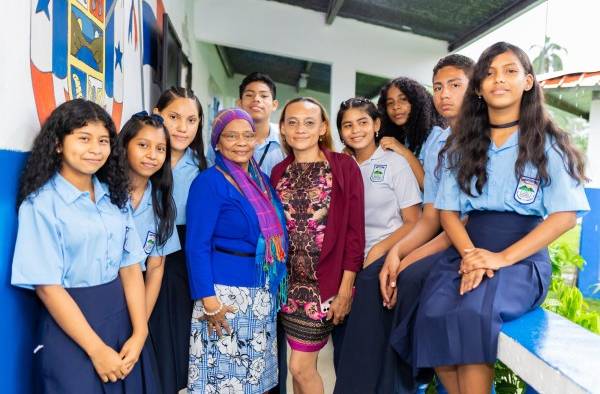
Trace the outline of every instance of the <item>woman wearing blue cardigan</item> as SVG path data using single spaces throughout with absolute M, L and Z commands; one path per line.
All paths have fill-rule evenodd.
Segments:
M 219 392 L 264 393 L 276 385 L 278 380 L 277 361 L 276 316 L 285 288 L 280 288 L 286 277 L 285 263 L 287 242 L 281 207 L 276 194 L 252 157 L 255 144 L 255 131 L 252 119 L 245 111 L 236 108 L 221 111 L 214 120 L 211 143 L 216 152 L 215 166 L 201 173 L 193 182 L 188 196 L 187 215 L 186 256 L 192 297 L 195 301 L 191 327 L 188 393 Z

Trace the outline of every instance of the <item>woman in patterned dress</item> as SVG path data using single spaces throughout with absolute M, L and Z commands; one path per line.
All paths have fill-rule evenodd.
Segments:
M 321 104 L 310 98 L 297 98 L 287 103 L 283 110 L 280 125 L 283 145 L 290 155 L 273 169 L 271 179 L 283 204 L 290 240 L 288 264 L 288 301 L 282 308 L 281 320 L 291 349 L 289 368 L 293 378 L 294 393 L 323 393 L 323 382 L 317 370 L 317 359 L 319 352 L 326 344 L 330 334 L 336 335 L 334 328 L 342 323 L 350 308 L 356 273 L 362 266 L 365 241 L 364 230 L 364 209 L 363 186 L 359 168 L 350 156 L 331 152 L 332 140 L 328 119 Z
M 286 272 L 285 260 L 287 243 L 282 210 L 276 194 L 252 157 L 256 134 L 252 118 L 242 109 L 234 108 L 219 112 L 214 121 L 211 143 L 216 152 L 215 166 L 201 173 L 194 181 L 190 189 L 187 210 L 187 245 L 186 252 L 191 294 L 195 301 L 191 324 L 188 393 L 258 394 L 266 392 L 278 383 L 277 359 L 276 318 L 280 296 L 285 296 L 285 288 L 280 290 L 280 285 L 285 282 Z

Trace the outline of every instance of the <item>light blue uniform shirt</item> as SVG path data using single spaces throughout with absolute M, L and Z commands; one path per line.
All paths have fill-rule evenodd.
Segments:
M 173 175 L 173 196 L 177 211 L 175 225 L 182 225 L 186 224 L 186 208 L 189 189 L 192 182 L 195 179 L 199 172 L 199 168 L 192 149 L 187 148 L 184 154 L 177 163 L 175 167 L 172 171 Z
M 135 209 L 130 205 L 137 232 L 144 251 L 147 256 L 165 256 L 181 249 L 180 243 L 176 229 L 174 229 L 172 234 L 163 246 L 157 245 L 157 230 L 158 220 L 154 214 L 152 196 L 152 186 L 149 181 L 137 209 Z M 145 271 L 145 258 L 141 265 Z
M 95 203 L 90 198 L 90 193 L 80 191 L 58 173 L 38 190 L 37 194 L 32 194 L 25 199 L 19 208 L 17 237 L 13 259 L 11 283 L 16 286 L 33 289 L 35 285 L 60 285 L 66 288 L 85 287 L 100 285 L 112 281 L 117 277 L 119 268 L 142 262 L 146 257 L 137 235 L 133 218 L 129 209 L 121 209 L 111 203 L 107 186 L 102 184 L 97 178 L 93 177 Z
M 270 176 L 273 167 L 282 161 L 285 157 L 279 137 L 280 135 L 278 126 L 274 123 L 270 123 L 269 135 L 267 137 L 264 142 L 256 147 L 253 156 L 257 163 L 259 163 L 264 154 L 264 159 L 260 167 L 263 172 L 269 176 Z M 209 167 L 215 164 L 215 153 L 211 145 L 207 153 L 207 160 Z
M 513 212 L 524 215 L 546 216 L 556 212 L 575 211 L 579 217 L 590 209 L 583 186 L 570 177 L 560 154 L 547 138 L 545 150 L 548 160 L 548 170 L 551 180 L 550 185 L 541 185 L 537 177 L 537 170 L 530 164 L 526 164 L 523 177 L 516 179 L 514 168 L 518 153 L 518 132 L 514 132 L 503 146 L 497 148 L 492 142 L 488 150 L 488 161 L 487 168 L 488 180 L 484 187 L 481 195 L 472 197 L 461 191 L 453 173 L 445 168 L 442 172 L 439 190 L 435 203 L 436 209 L 459 211 L 464 214 L 474 210 L 504 211 Z M 471 188 L 476 192 L 474 179 Z
M 449 127 L 445 129 L 435 126 L 432 130 L 422 148 L 419 157 L 424 169 L 424 183 L 423 204 L 433 204 L 435 201 L 441 177 L 439 178 L 435 176 L 435 172 L 438 162 L 438 157 L 439 153 L 445 144 L 451 131 Z

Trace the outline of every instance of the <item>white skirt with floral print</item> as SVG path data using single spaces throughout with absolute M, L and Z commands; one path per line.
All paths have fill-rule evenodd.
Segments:
M 263 393 L 276 386 L 278 381 L 276 315 L 271 313 L 273 306 L 273 295 L 266 289 L 215 285 L 216 294 L 224 305 L 233 306 L 237 312 L 226 314 L 227 319 L 232 331 L 230 336 L 226 333 L 220 338 L 214 333 L 208 337 L 207 321 L 203 319 L 204 309 L 200 300 L 195 301 L 191 324 L 190 350 L 188 384 L 188 392 L 198 394 L 248 394 Z

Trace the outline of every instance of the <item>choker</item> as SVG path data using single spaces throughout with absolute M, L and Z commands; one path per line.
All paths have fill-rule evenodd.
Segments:
M 508 128 L 515 126 L 519 124 L 519 120 L 517 120 L 515 121 L 503 124 L 496 125 L 490 123 L 489 126 L 491 128 L 499 129 Z

